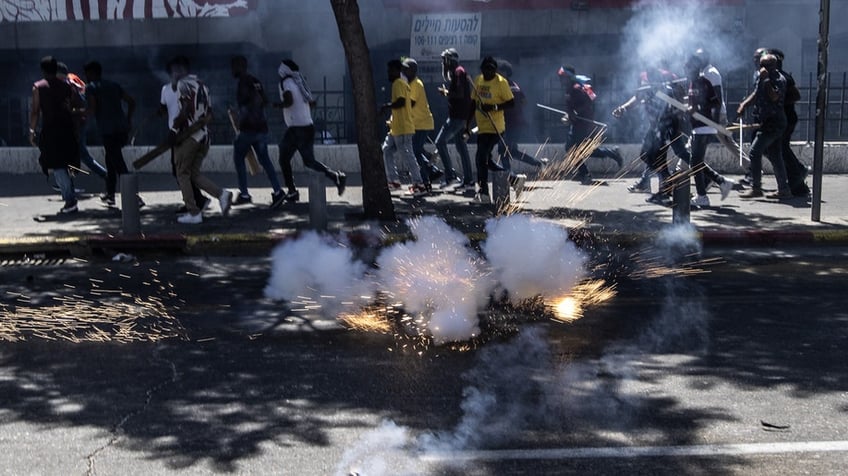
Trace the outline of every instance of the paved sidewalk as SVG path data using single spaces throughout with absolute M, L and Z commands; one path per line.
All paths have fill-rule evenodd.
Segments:
M 153 251 L 179 249 L 190 252 L 241 251 L 257 247 L 265 249 L 295 232 L 310 229 L 306 175 L 297 176 L 297 183 L 301 185 L 301 203 L 287 204 L 280 210 L 268 209 L 271 192 L 264 177 L 251 177 L 252 205 L 234 207 L 229 218 L 222 218 L 216 200 L 201 225 L 180 225 L 175 219 L 180 200 L 173 177 L 166 174 L 140 174 L 140 191 L 146 205 L 141 212 L 142 237 L 122 236 L 120 209 L 101 206 L 98 195 L 102 186 L 95 178 L 84 176 L 77 179 L 77 186 L 86 190 L 80 196 L 80 212 L 65 218 L 55 215 L 62 203 L 58 194 L 51 189 L 44 176 L 36 174 L 0 174 L 0 253 L 38 252 L 64 249 L 82 255 L 94 248 L 113 250 L 130 249 Z M 691 221 L 700 232 L 706 245 L 727 243 L 750 244 L 835 242 L 848 244 L 848 175 L 826 175 L 823 184 L 822 222 L 812 222 L 810 200 L 796 199 L 784 203 L 765 199 L 743 200 L 735 191 L 723 202 L 716 187 L 710 191 L 711 208 L 692 211 Z M 531 176 L 518 204 L 520 209 L 540 217 L 558 222 L 596 240 L 630 242 L 647 239 L 672 221 L 672 209 L 644 202 L 648 195 L 629 193 L 625 188 L 635 179 L 611 177 L 600 180 L 592 187 L 569 181 L 533 181 Z M 474 203 L 472 197 L 451 193 L 439 193 L 421 199 L 395 194 L 394 201 L 398 222 L 384 223 L 368 222 L 362 219 L 362 193 L 359 176 L 349 176 L 347 192 L 340 198 L 332 185 L 328 183 L 329 231 L 383 239 L 393 239 L 408 232 L 405 218 L 434 214 L 442 217 L 453 226 L 473 237 L 480 237 L 486 220 L 494 216 L 494 207 Z M 236 174 L 210 174 L 214 181 L 235 191 Z M 766 176 L 763 184 L 770 185 L 773 178 Z

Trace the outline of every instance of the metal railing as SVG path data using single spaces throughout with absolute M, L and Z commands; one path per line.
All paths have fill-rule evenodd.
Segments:
M 341 82 L 344 86 L 340 89 L 329 89 L 327 78 L 323 78 L 320 89 L 313 86 L 316 103 L 312 110 L 316 128 L 316 143 L 347 143 L 355 136 L 355 122 L 353 118 L 352 95 L 347 81 Z M 30 97 L 26 96 L 0 98 L 0 146 L 29 146 L 28 139 Z M 135 119 L 136 134 L 135 145 L 156 145 L 166 137 L 167 129 L 164 119 L 155 118 L 159 103 L 146 96 L 137 99 Z M 229 82 L 227 87 L 211 86 L 213 97 L 213 121 L 210 126 L 211 142 L 216 145 L 233 143 L 234 135 L 227 113 L 228 99 L 235 98 L 235 91 Z M 268 115 L 270 143 L 275 143 L 281 139 L 285 129 L 282 109 L 269 107 L 266 111 Z M 87 127 L 87 139 L 89 145 L 100 145 L 100 140 L 96 133 L 95 127 Z M 269 100 L 275 102 L 276 90 L 269 92 Z
M 643 121 L 639 114 L 629 114 L 618 120 L 612 118 L 611 111 L 632 96 L 632 81 L 628 84 L 618 78 L 602 78 L 593 79 L 593 87 L 598 96 L 595 102 L 596 120 L 608 123 L 607 141 L 615 143 L 637 143 L 641 141 Z M 848 105 L 845 100 L 848 95 L 848 72 L 828 74 L 828 103 L 825 136 L 825 141 L 848 141 Z M 795 77 L 797 86 L 801 93 L 801 99 L 795 106 L 799 120 L 793 135 L 795 141 L 812 142 L 814 138 L 817 81 L 813 72 L 803 77 Z M 725 95 L 728 120 L 732 122 L 738 121 L 736 110 L 741 101 L 753 90 L 753 76 L 748 73 L 735 73 L 725 78 Z M 563 142 L 566 132 L 560 123 L 558 115 L 535 110 L 532 117 L 535 119 L 540 141 L 549 138 L 553 142 Z M 564 107 L 564 92 L 557 78 L 546 83 L 543 96 L 547 104 L 557 108 Z
M 313 110 L 316 127 L 316 143 L 347 143 L 355 141 L 356 126 L 354 118 L 352 92 L 346 79 L 341 89 L 329 89 L 327 78 L 323 78 L 320 89 L 313 87 L 317 103 Z M 596 77 L 593 82 L 598 97 L 595 104 L 596 120 L 609 124 L 606 141 L 617 143 L 637 143 L 641 141 L 643 122 L 638 114 L 629 114 L 618 120 L 612 118 L 611 111 L 631 96 L 633 83 L 618 77 Z M 532 126 L 522 141 L 564 143 L 567 129 L 562 126 L 557 115 L 534 107 L 537 102 L 561 109 L 564 104 L 564 92 L 557 78 L 545 82 L 538 98 L 529 92 L 525 115 Z M 826 141 L 848 141 L 848 72 L 828 74 L 829 90 L 825 137 Z M 29 97 L 0 97 L 0 146 L 27 146 Z M 816 89 L 817 85 L 814 73 L 796 79 L 802 98 L 796 105 L 799 121 L 792 140 L 811 142 L 814 137 Z M 214 97 L 221 98 L 214 103 L 215 118 L 211 127 L 213 144 L 227 144 L 233 141 L 233 133 L 226 115 L 226 100 L 235 96 L 232 85 L 224 88 L 215 88 Z M 753 79 L 750 74 L 740 72 L 726 76 L 724 93 L 727 100 L 728 120 L 736 121 L 736 107 L 752 88 Z M 165 133 L 163 121 L 155 121 L 155 125 L 143 126 L 136 138 L 136 145 L 152 145 L 161 141 Z M 281 138 L 285 128 L 281 109 L 268 108 L 271 143 Z M 158 103 L 138 101 L 137 123 L 150 115 L 158 108 Z M 437 128 L 444 121 L 443 110 L 435 97 L 429 99 L 435 115 Z M 89 130 L 89 144 L 96 145 L 100 142 L 94 132 Z

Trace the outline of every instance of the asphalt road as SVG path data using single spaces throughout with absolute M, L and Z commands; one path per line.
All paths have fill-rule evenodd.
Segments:
M 57 326 L 37 320 L 41 337 L 26 329 L 11 332 L 4 322 L 5 337 L 27 335 L 27 341 L 0 343 L 0 473 L 5 474 L 449 474 L 747 474 L 843 474 L 848 460 L 848 381 L 846 339 L 848 335 L 848 249 L 722 250 L 687 268 L 690 272 L 662 277 L 646 274 L 646 255 L 619 257 L 599 265 L 595 272 L 616 286 L 617 295 L 570 324 L 546 320 L 493 325 L 490 338 L 466 350 L 416 345 L 415 340 L 343 329 L 334 320 L 301 315 L 262 297 L 270 263 L 260 258 L 190 258 L 117 262 L 95 257 L 85 261 L 54 259 L 3 263 L 0 298 L 6 318 L 36 309 L 51 313 Z M 134 322 L 92 323 L 89 330 L 72 327 L 97 314 L 134 316 Z

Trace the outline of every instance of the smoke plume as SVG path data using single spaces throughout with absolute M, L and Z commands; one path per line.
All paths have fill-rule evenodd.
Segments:
M 335 316 L 345 305 L 359 306 L 364 298 L 374 294 L 369 284 L 365 279 L 366 265 L 355 259 L 350 248 L 314 232 L 309 232 L 295 240 L 288 241 L 276 247 L 272 253 L 272 266 L 271 273 L 264 295 L 269 298 L 320 306 L 321 312 L 327 316 Z
M 568 238 L 568 231 L 560 225 L 522 214 L 515 214 L 507 217 L 489 220 L 486 225 L 487 239 L 482 248 L 493 270 L 493 278 L 508 292 L 511 299 L 515 302 L 540 295 L 549 298 L 567 295 L 585 274 L 584 270 L 587 258 Z
M 401 303 L 406 312 L 412 315 L 421 328 L 425 328 L 437 344 L 454 341 L 462 341 L 479 335 L 478 311 L 485 305 L 492 287 L 488 278 L 482 271 L 481 261 L 468 247 L 468 239 L 461 233 L 451 228 L 440 218 L 427 216 L 409 223 L 416 240 L 412 242 L 398 244 L 384 251 L 377 260 L 379 270 L 377 276 L 380 289 L 393 299 Z

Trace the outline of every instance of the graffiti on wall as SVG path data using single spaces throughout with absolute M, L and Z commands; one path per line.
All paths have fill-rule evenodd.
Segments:
M 152 19 L 166 18 L 226 17 L 242 15 L 256 8 L 257 0 L 0 0 L 0 22 L 35 22 L 89 20 Z

